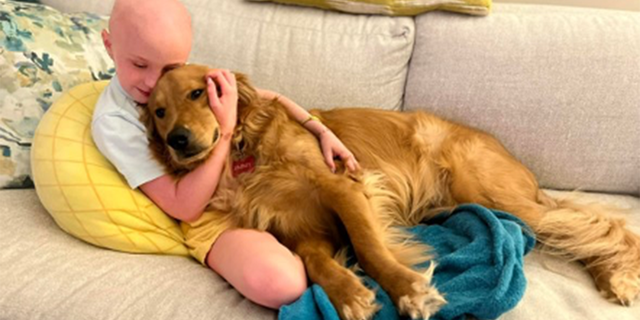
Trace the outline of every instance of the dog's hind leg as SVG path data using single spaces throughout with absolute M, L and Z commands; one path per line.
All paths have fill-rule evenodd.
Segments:
M 350 320 L 371 319 L 380 307 L 375 302 L 375 293 L 363 285 L 360 280 L 353 272 L 342 266 L 332 257 L 336 250 L 330 241 L 319 238 L 302 240 L 296 245 L 294 251 L 301 256 L 303 260 L 310 279 L 315 283 L 319 284 L 323 288 L 342 319 Z
M 372 210 L 370 202 L 365 195 L 362 185 L 349 180 L 340 180 L 336 178 L 325 182 L 320 191 L 321 202 L 336 213 L 344 225 L 353 246 L 358 262 L 364 271 L 378 282 L 384 290 L 388 293 L 402 315 L 408 315 L 415 319 L 419 317 L 427 319 L 438 311 L 446 301 L 440 293 L 431 285 L 431 281 L 434 265 L 423 275 L 397 261 L 393 254 L 384 244 L 382 230 Z
M 557 200 L 550 197 L 540 190 L 533 174 L 515 159 L 494 139 L 485 137 L 454 146 L 449 150 L 450 154 L 447 162 L 451 175 L 450 187 L 452 195 L 458 203 L 473 202 L 511 213 L 521 218 L 534 230 L 538 239 L 550 252 L 584 262 L 588 270 L 592 275 L 598 288 L 605 297 L 625 305 L 631 304 L 640 294 L 640 238 L 625 227 L 625 221 L 612 215 L 616 210 L 595 204 L 583 205 L 567 200 Z

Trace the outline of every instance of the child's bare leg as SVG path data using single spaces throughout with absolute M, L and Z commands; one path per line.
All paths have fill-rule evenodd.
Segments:
M 217 239 L 206 259 L 208 266 L 225 279 L 244 296 L 250 300 L 263 306 L 276 309 L 297 300 L 307 287 L 307 279 L 305 269 L 301 259 L 276 240 L 274 236 L 268 233 L 250 229 L 233 229 L 225 232 Z

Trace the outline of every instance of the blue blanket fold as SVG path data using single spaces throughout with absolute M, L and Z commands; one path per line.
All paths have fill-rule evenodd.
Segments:
M 523 258 L 535 245 L 533 234 L 525 224 L 517 218 L 501 211 L 491 210 L 476 204 L 468 204 L 457 207 L 452 215 L 442 215 L 429 221 L 427 225 L 419 225 L 408 229 L 417 239 L 430 245 L 435 250 L 437 266 L 434 273 L 433 282 L 440 292 L 444 294 L 448 302 L 432 319 L 439 320 L 463 320 L 468 314 L 478 319 L 496 319 L 502 314 L 516 306 L 522 297 L 526 287 L 526 281 L 523 271 Z M 321 287 L 313 284 L 297 301 L 280 309 L 279 320 L 303 319 L 308 320 L 339 320 L 338 314 Z M 372 278 L 362 275 L 366 285 L 371 288 L 376 288 L 376 300 L 382 307 L 373 319 L 386 320 L 400 319 L 393 304 L 388 296 Z M 418 267 L 426 268 L 429 262 Z

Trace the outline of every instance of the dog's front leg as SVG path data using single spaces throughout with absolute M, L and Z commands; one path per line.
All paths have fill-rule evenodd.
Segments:
M 343 181 L 338 181 L 332 185 L 328 185 L 322 188 L 321 196 L 323 204 L 336 212 L 346 229 L 356 254 L 359 263 L 365 272 L 377 281 L 385 291 L 389 294 L 396 305 L 400 314 L 418 318 L 428 319 L 431 315 L 435 314 L 446 301 L 442 295 L 431 284 L 431 277 L 433 273 L 434 265 L 423 275 L 397 261 L 390 250 L 384 245 L 381 227 L 378 223 L 370 203 L 358 184 L 354 183 L 350 186 L 345 186 Z
M 314 239 L 308 239 L 299 241 L 294 250 L 303 260 L 310 279 L 315 283 L 319 284 L 323 288 L 342 319 L 348 320 L 363 319 L 370 319 L 380 307 L 375 303 L 375 296 L 374 292 L 364 286 L 358 278 L 353 272 L 342 266 L 332 257 L 336 250 L 330 241 L 318 237 Z

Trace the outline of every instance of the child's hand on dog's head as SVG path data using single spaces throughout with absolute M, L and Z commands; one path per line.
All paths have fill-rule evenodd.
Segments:
M 237 119 L 237 107 L 238 95 L 236 79 L 234 74 L 228 70 L 220 69 L 212 69 L 206 76 L 208 99 L 209 97 L 209 105 L 215 115 L 220 127 L 221 136 L 230 138 L 233 133 Z

